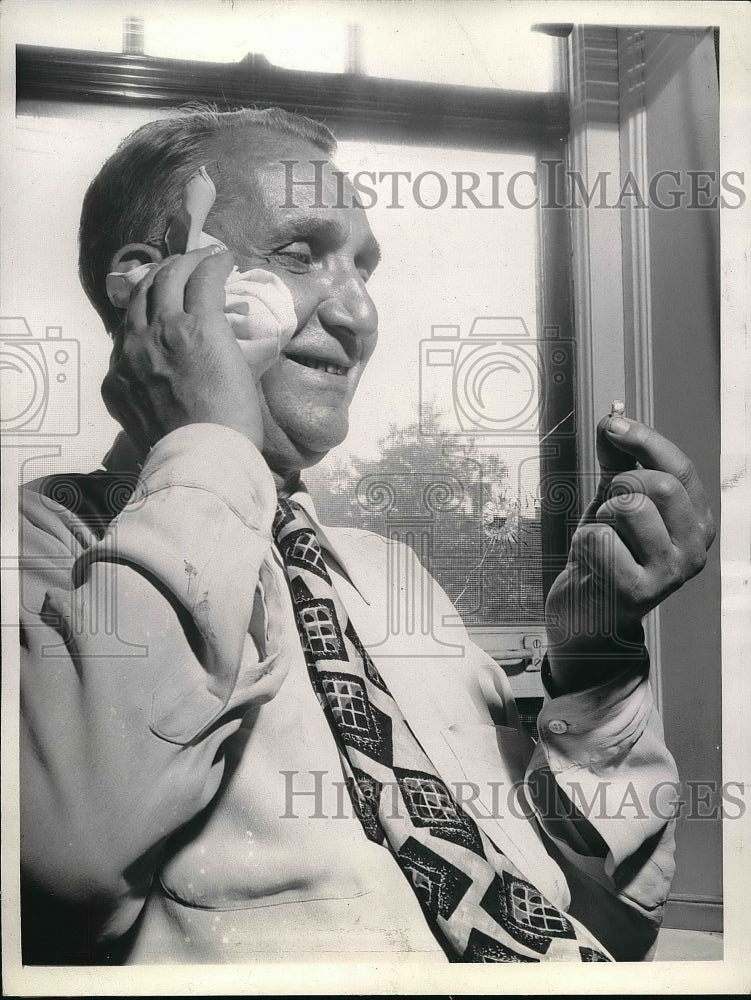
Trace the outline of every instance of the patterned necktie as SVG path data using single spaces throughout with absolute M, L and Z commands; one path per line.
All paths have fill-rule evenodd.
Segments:
M 299 634 L 312 684 L 333 731 L 354 809 L 368 838 L 390 850 L 413 889 L 430 924 L 452 962 L 611 961 L 600 945 L 578 922 L 543 897 L 457 803 L 419 743 L 357 635 L 331 582 L 313 526 L 300 506 L 280 498 L 272 530 L 287 571 Z

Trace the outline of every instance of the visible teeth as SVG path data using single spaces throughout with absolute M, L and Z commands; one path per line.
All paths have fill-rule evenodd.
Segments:
M 306 366 L 318 370 L 323 370 L 331 374 L 342 375 L 346 375 L 346 369 L 340 366 L 322 361 L 310 359 L 297 359 Z

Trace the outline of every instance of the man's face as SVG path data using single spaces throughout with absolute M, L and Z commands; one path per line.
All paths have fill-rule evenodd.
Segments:
M 363 371 L 375 347 L 377 336 L 377 312 L 365 286 L 378 261 L 378 247 L 362 208 L 335 206 L 352 204 L 353 189 L 346 187 L 343 199 L 330 161 L 318 169 L 318 187 L 297 185 L 288 192 L 287 175 L 282 160 L 295 160 L 294 181 L 316 179 L 314 162 L 327 159 L 323 152 L 298 139 L 273 137 L 260 153 L 257 145 L 244 157 L 236 149 L 223 169 L 231 171 L 233 184 L 243 193 L 241 199 L 212 212 L 204 228 L 229 246 L 241 271 L 260 266 L 278 275 L 292 293 L 298 323 L 296 332 L 276 363 L 260 378 L 259 391 L 264 421 L 264 455 L 271 468 L 281 476 L 317 463 L 331 448 L 344 441 L 348 428 L 348 410 Z

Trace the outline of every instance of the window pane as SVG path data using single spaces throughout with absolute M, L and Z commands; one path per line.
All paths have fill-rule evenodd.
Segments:
M 358 49 L 357 65 L 370 76 L 516 90 L 547 91 L 554 88 L 554 39 L 530 30 L 528 18 L 497 3 L 468 3 L 464 0 L 432 0 L 407 4 L 403 2 L 308 2 L 301 0 L 287 6 L 261 0 L 229 4 L 220 0 L 204 0 L 199 4 L 137 0 L 126 5 L 88 0 L 69 0 L 65 4 L 36 1 L 25 4 L 14 34 L 19 43 L 109 52 L 122 52 L 124 18 L 140 17 L 143 21 L 143 50 L 146 55 L 199 61 L 238 62 L 250 53 L 265 55 L 273 64 L 290 69 L 342 73 L 353 63 L 353 45 Z
M 539 375 L 537 353 L 536 252 L 537 214 L 533 208 L 514 207 L 508 197 L 511 182 L 518 207 L 533 202 L 533 157 L 455 149 L 342 143 L 339 164 L 373 193 L 362 196 L 385 257 L 368 286 L 380 313 L 380 342 L 353 404 L 350 434 L 344 444 L 305 476 L 324 522 L 363 527 L 409 542 L 426 563 L 470 625 L 540 623 L 543 617 L 539 485 Z M 457 191 L 457 183 L 468 189 L 472 178 L 478 204 L 503 204 L 504 208 L 481 208 Z

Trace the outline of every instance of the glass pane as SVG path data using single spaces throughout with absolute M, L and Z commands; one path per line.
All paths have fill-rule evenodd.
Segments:
M 238 62 L 250 53 L 265 55 L 273 64 L 290 69 L 341 73 L 355 65 L 370 76 L 516 90 L 548 91 L 554 88 L 555 39 L 530 31 L 529 18 L 498 3 L 469 3 L 457 0 L 402 2 L 297 2 L 289 6 L 263 0 L 230 3 L 208 0 L 191 5 L 175 0 L 136 0 L 125 5 L 87 0 L 69 0 L 65 4 L 34 1 L 25 3 L 14 32 L 18 43 L 109 52 L 123 52 L 124 20 L 135 17 L 143 20 L 143 51 L 146 55 L 199 61 Z
M 533 157 L 456 149 L 341 143 L 339 162 L 352 178 L 371 187 L 370 221 L 383 249 L 383 260 L 369 285 L 380 314 L 380 342 L 353 405 L 350 434 L 344 444 L 304 476 L 324 522 L 370 529 L 410 543 L 447 592 L 467 624 L 492 626 L 540 622 L 543 616 L 539 482 L 539 368 L 537 354 L 536 211 L 520 207 L 532 202 Z M 475 193 L 481 204 L 491 204 L 495 177 L 500 208 L 483 210 L 457 194 L 457 177 L 477 179 Z M 510 183 L 515 184 L 514 205 L 507 198 Z

